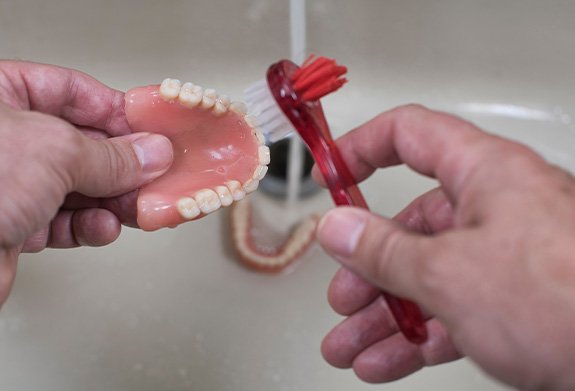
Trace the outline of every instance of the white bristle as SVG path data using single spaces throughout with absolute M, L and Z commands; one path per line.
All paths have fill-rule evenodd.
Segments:
M 267 88 L 267 82 L 265 79 L 261 79 L 245 89 L 244 92 L 245 95 L 248 96 L 252 94 L 261 92 L 262 87 L 263 88 Z
M 244 90 L 244 98 L 248 108 L 248 113 L 256 118 L 256 122 L 269 142 L 274 142 L 282 139 L 292 133 L 294 129 L 291 123 L 278 105 L 270 89 L 266 80 L 262 79 Z

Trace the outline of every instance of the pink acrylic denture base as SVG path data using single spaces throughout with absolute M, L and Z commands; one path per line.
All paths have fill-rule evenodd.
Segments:
M 184 197 L 193 197 L 196 192 L 203 189 L 212 189 L 232 180 L 238 181 L 242 184 L 249 180 L 258 166 L 258 150 L 259 144 L 252 128 L 245 120 L 241 113 L 229 110 L 222 114 L 215 114 L 211 111 L 198 106 L 190 108 L 183 105 L 177 100 L 165 101 L 160 95 L 158 86 L 139 87 L 129 90 L 125 97 L 125 110 L 128 121 L 133 131 L 158 133 L 167 136 L 174 146 L 174 163 L 167 173 L 141 188 L 138 198 L 138 225 L 145 230 L 154 230 L 168 226 L 172 227 L 187 221 L 179 213 L 176 206 L 177 201 Z

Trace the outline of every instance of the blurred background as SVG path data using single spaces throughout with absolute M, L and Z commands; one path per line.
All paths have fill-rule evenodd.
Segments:
M 329 280 L 338 267 L 316 247 L 306 254 L 291 273 L 276 276 L 260 275 L 239 266 L 230 250 L 227 214 L 223 210 L 200 221 L 149 234 L 126 228 L 117 242 L 103 249 L 48 250 L 36 255 L 23 255 L 13 293 L 0 313 L 0 385 L 3 390 L 319 390 L 504 390 L 465 360 L 425 370 L 391 385 L 377 386 L 361 383 L 351 371 L 337 370 L 324 363 L 319 352 L 320 339 L 340 318 L 331 312 L 325 297 Z M 575 85 L 574 70 L 575 1 L 501 0 L 444 0 L 309 0 L 307 7 L 308 51 L 335 58 L 349 67 L 349 83 L 340 92 L 324 99 L 325 112 L 335 134 L 340 134 L 397 105 L 414 102 L 458 114 L 490 131 L 527 143 L 551 161 L 573 171 L 575 167 Z M 165 76 L 192 81 L 240 100 L 244 87 L 263 77 L 269 64 L 290 55 L 288 0 L 151 0 L 129 1 L 107 0 L 0 0 L 0 58 L 39 61 L 78 69 L 119 90 L 160 82 Z M 392 216 L 416 196 L 435 184 L 399 166 L 379 173 L 361 185 L 368 202 L 375 212 Z M 301 202 L 300 213 L 326 210 L 332 204 L 325 192 Z M 264 211 L 272 216 L 279 205 L 258 195 Z

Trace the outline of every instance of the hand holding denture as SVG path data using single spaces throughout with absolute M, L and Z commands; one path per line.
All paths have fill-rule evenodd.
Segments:
M 9 292 L 16 268 L 17 255 L 22 251 L 39 251 L 46 247 L 66 248 L 83 245 L 100 246 L 114 241 L 120 233 L 120 224 L 136 225 L 136 189 L 163 174 L 172 163 L 173 153 L 170 141 L 164 136 L 146 133 L 132 133 L 124 114 L 124 94 L 105 86 L 85 74 L 64 68 L 24 62 L 4 61 L 0 65 L 0 182 L 0 304 L 4 301 Z

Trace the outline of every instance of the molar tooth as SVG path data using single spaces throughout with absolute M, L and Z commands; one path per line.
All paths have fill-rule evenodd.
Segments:
M 232 204 L 233 202 L 233 198 L 231 193 L 228 187 L 219 185 L 221 186 L 216 186 L 214 189 L 218 195 L 222 206 L 228 206 Z
M 197 94 L 201 96 L 203 96 L 204 92 L 204 88 L 198 85 L 193 85 L 192 87 L 192 91 Z
M 245 103 L 243 102 L 237 101 L 235 101 L 230 104 L 230 109 L 235 112 L 237 113 L 245 116 L 247 113 L 247 107 Z
M 253 179 L 250 179 L 243 184 L 243 190 L 244 190 L 246 194 L 253 192 L 258 189 L 259 184 L 259 180 L 257 179 L 251 178 Z
M 214 105 L 213 111 L 215 115 L 221 115 L 227 112 L 228 109 L 230 105 L 230 98 L 225 95 L 221 95 L 219 96 L 218 96 Z
M 261 165 L 268 165 L 270 162 L 270 152 L 269 148 L 265 145 L 260 145 L 258 151 L 259 161 Z
M 169 101 L 173 100 L 179 96 L 181 87 L 181 84 L 180 80 L 167 78 L 162 81 L 159 89 L 160 95 L 163 99 Z
M 245 196 L 245 192 L 242 188 L 242 186 L 240 182 L 236 180 L 232 180 L 225 183 L 225 184 L 229 189 L 231 193 L 234 200 L 238 201 L 244 198 Z
M 186 219 L 190 220 L 200 215 L 201 212 L 196 202 L 193 198 L 185 197 L 178 200 L 176 205 L 177 209 L 181 216 Z
M 201 87 L 197 86 L 190 82 L 185 82 L 182 87 L 179 94 L 179 100 L 183 105 L 191 108 L 197 106 L 202 100 L 203 91 L 202 91 Z
M 220 199 L 218 195 L 214 190 L 210 189 L 204 189 L 197 192 L 194 196 L 195 200 L 198 205 L 199 209 L 205 214 L 213 212 L 221 207 L 221 203 Z
M 260 165 L 255 169 L 255 170 L 253 174 L 253 178 L 258 180 L 258 181 L 263 179 L 265 176 L 268 170 L 268 166 Z
M 231 103 L 231 102 L 230 98 L 226 95 L 219 95 L 217 101 L 218 101 L 223 105 L 228 108 L 230 107 Z
M 213 107 L 215 103 L 217 98 L 217 94 L 215 90 L 211 88 L 206 88 L 204 91 L 203 97 L 201 105 L 203 109 L 209 109 Z

